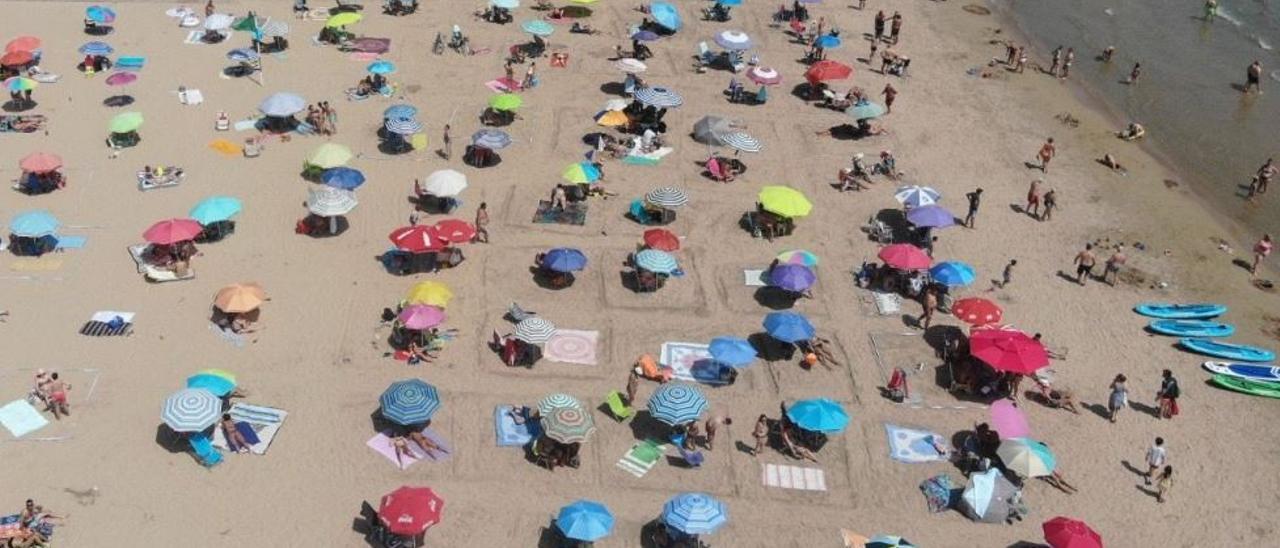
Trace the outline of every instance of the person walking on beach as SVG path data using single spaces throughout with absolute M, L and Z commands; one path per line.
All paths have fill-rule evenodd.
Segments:
M 999 288 L 1006 288 L 1011 282 L 1013 269 L 1017 264 L 1017 259 L 1011 259 L 1004 268 L 1002 272 L 1002 278 L 998 285 Z
M 1254 259 L 1250 269 L 1251 274 L 1256 277 L 1257 271 L 1260 264 L 1271 252 L 1273 247 L 1273 243 L 1269 234 L 1264 234 L 1260 240 L 1256 242 L 1253 248 Z
M 214 4 L 212 0 L 208 0 L 205 6 L 205 12 L 206 18 L 210 16 L 215 12 L 215 8 Z
M 1037 179 L 1031 182 L 1028 192 L 1026 205 L 1024 209 L 1026 213 L 1034 218 L 1038 219 L 1040 214 L 1040 184 L 1043 180 Z
M 881 95 L 885 98 L 884 99 L 886 110 L 886 114 L 892 113 L 892 105 L 898 92 L 892 85 L 891 83 L 886 83 Z
M 1177 404 L 1177 400 L 1180 395 L 1180 388 L 1177 381 L 1173 376 L 1171 370 L 1166 369 L 1162 371 L 1162 379 L 1160 388 L 1157 393 L 1157 399 L 1159 407 L 1159 418 L 1167 419 L 1171 419 L 1179 413 L 1179 408 Z
M 1148 470 L 1144 476 L 1144 484 L 1149 486 L 1157 471 L 1166 464 L 1167 454 L 1162 437 L 1156 437 L 1152 446 L 1149 447 L 1145 456 L 1145 460 L 1148 466 Z
M 1260 61 L 1256 60 L 1247 68 L 1246 83 L 1243 92 L 1247 94 L 1252 89 L 1260 94 L 1261 92 L 1260 82 L 1262 73 L 1262 66 Z
M 1105 63 L 1109 63 L 1112 59 L 1114 55 L 1116 48 L 1113 46 L 1107 46 L 1102 52 L 1100 57 L 1101 61 Z
M 1073 48 L 1068 48 L 1063 61 L 1061 74 L 1059 76 L 1060 79 L 1065 79 L 1069 76 L 1069 72 L 1075 56 Z
M 476 233 L 472 241 L 489 244 L 489 234 L 487 228 L 489 221 L 489 215 L 487 211 L 487 202 L 482 202 L 478 207 L 476 212 L 474 221 Z
M 869 56 L 867 58 L 867 64 L 872 65 L 874 64 L 878 49 L 879 42 L 874 39 L 871 43 Z
M 717 415 L 710 418 L 706 421 L 704 426 L 705 434 L 705 446 L 708 451 L 713 450 L 713 443 L 719 429 L 722 425 L 726 427 L 732 424 L 732 418 L 721 415 Z
M 1052 210 L 1056 209 L 1056 189 L 1051 189 L 1043 195 L 1043 200 L 1044 210 L 1039 219 L 1041 221 L 1047 221 L 1051 219 Z
M 921 298 L 922 302 L 922 312 L 921 316 L 917 318 L 917 325 L 927 331 L 931 323 L 933 316 L 938 304 L 937 294 L 933 287 L 929 287 L 923 294 Z
M 1268 158 L 1266 162 L 1260 167 L 1251 182 L 1248 197 L 1248 199 L 1252 199 L 1256 194 L 1265 194 L 1271 180 L 1276 175 L 1278 170 L 1274 163 L 1272 158 Z
M 1020 74 L 1024 72 L 1028 59 L 1025 47 L 1019 47 L 1017 57 L 1018 55 L 1017 61 L 1015 67 L 1015 72 Z
M 1041 161 L 1039 167 L 1043 173 L 1047 173 L 1047 166 L 1049 162 L 1056 154 L 1056 148 L 1053 137 L 1049 137 L 1038 152 L 1038 159 Z
M 1056 77 L 1058 70 L 1061 63 L 1062 55 L 1062 46 L 1059 46 L 1052 51 L 1052 63 L 1048 73 Z
M 1216 18 L 1218 5 L 1217 0 L 1206 0 L 1204 7 L 1204 20 L 1207 22 L 1213 22 Z
M 903 21 L 903 16 L 896 10 L 893 16 L 890 27 L 890 40 L 893 45 L 898 45 L 899 37 Z
M 1127 260 L 1123 245 L 1117 245 L 1112 255 L 1106 260 L 1103 277 L 1103 281 L 1114 287 L 1118 279 L 1119 273 Z
M 968 202 L 968 211 L 964 220 L 964 225 L 969 228 L 974 228 L 974 222 L 980 206 L 983 189 L 980 187 L 965 195 Z
M 1158 477 L 1156 482 L 1157 492 L 1156 498 L 1158 503 L 1163 503 L 1171 489 L 1173 481 L 1172 478 L 1173 469 L 1171 465 L 1166 465 L 1161 473 Z
M 1141 67 L 1140 63 L 1135 63 L 1132 69 L 1127 83 L 1131 85 L 1135 85 L 1137 83 L 1141 73 Z
M 880 41 L 884 32 L 885 22 L 886 16 L 883 10 L 879 10 L 874 19 L 874 41 Z
M 1108 418 L 1111 423 L 1115 423 L 1118 414 L 1122 409 L 1128 405 L 1128 392 L 1126 384 L 1127 380 L 1126 376 L 1122 374 L 1117 374 L 1110 385 L 1110 394 L 1108 400 L 1108 406 L 1109 414 Z
M 768 440 L 769 429 L 767 421 L 767 415 L 761 414 L 754 426 L 752 434 L 755 441 L 755 445 L 751 452 L 752 456 L 757 456 L 763 451 L 767 444 Z
M 1096 258 L 1092 250 L 1094 246 L 1090 243 L 1085 245 L 1085 249 L 1078 253 L 1073 262 L 1077 265 L 1077 283 L 1082 286 L 1087 278 L 1091 277 L 1093 268 L 1096 263 Z
M 442 146 L 441 151 L 442 155 L 446 161 L 451 160 L 452 152 L 451 126 L 447 124 L 443 127 L 442 138 Z

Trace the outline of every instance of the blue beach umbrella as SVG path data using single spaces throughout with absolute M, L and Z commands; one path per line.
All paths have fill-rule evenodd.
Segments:
M 671 528 L 684 533 L 693 535 L 712 534 L 728 521 L 727 509 L 724 503 L 705 493 L 681 493 L 668 501 L 664 506 L 661 516 L 661 521 Z
M 208 391 L 218 397 L 223 397 L 231 393 L 236 387 L 236 381 L 234 376 L 224 371 L 211 369 L 198 372 L 187 379 L 187 387 L 195 389 L 203 389 Z
M 792 312 L 774 312 L 767 315 L 764 320 L 763 325 L 769 335 L 781 341 L 791 343 L 812 339 L 816 331 L 807 318 L 800 314 Z
M 116 13 L 111 8 L 97 5 L 86 8 L 86 18 L 98 24 L 106 24 L 113 23 L 116 18 Z
M 911 209 L 906 216 L 909 222 L 918 227 L 941 228 L 955 225 L 955 216 L 949 210 L 937 205 L 931 205 Z
M 650 7 L 651 15 L 656 23 L 670 30 L 675 31 L 680 29 L 682 25 L 681 18 L 675 6 L 667 2 L 653 2 Z
M 787 416 L 793 423 L 805 430 L 827 434 L 842 432 L 848 425 L 850 418 L 841 405 L 835 401 L 825 398 L 799 400 L 787 408 Z
M 646 249 L 637 253 L 634 258 L 636 266 L 642 269 L 659 274 L 670 274 L 678 269 L 678 264 L 674 256 L 666 252 L 654 249 Z
M 594 542 L 609 535 L 612 531 L 614 523 L 614 517 L 606 506 L 598 502 L 587 500 L 578 500 L 560 509 L 554 523 L 566 537 L 570 539 L 590 542 Z
M 544 255 L 541 266 L 550 270 L 564 273 L 583 270 L 588 262 L 587 258 L 580 250 L 572 248 L 553 248 Z
M 545 21 L 536 19 L 524 21 L 521 25 L 522 30 L 533 35 L 541 37 L 547 37 L 553 34 L 555 29 L 553 25 Z
M 698 419 L 705 411 L 708 404 L 703 394 L 693 386 L 687 384 L 669 383 L 660 386 L 651 396 L 647 404 L 647 408 L 654 419 L 672 426 L 684 424 Z
M 359 187 L 366 181 L 366 177 L 358 170 L 347 167 L 337 167 L 324 170 L 321 174 L 321 180 L 325 185 L 336 188 L 346 190 L 353 190 Z
M 520 4 L 519 0 L 490 0 L 490 4 L 495 7 L 506 9 L 513 9 L 518 8 Z
M 856 120 L 877 118 L 885 114 L 888 110 L 883 105 L 869 101 L 863 101 L 849 107 L 844 111 L 847 115 Z
M 972 267 L 965 263 L 957 261 L 945 261 L 935 265 L 929 270 L 930 274 L 934 281 L 951 287 L 971 285 L 976 279 L 976 275 Z
M 255 50 L 248 48 L 237 48 L 229 51 L 226 55 L 228 59 L 234 62 L 250 62 L 260 58 L 260 54 Z
M 384 119 L 412 119 L 417 115 L 418 109 L 412 105 L 404 104 L 397 104 L 391 106 L 384 110 L 383 115 Z
M 433 386 L 417 378 L 392 383 L 380 397 L 381 413 L 386 419 L 401 425 L 411 425 L 425 423 L 441 406 L 437 389 Z
M 49 212 L 45 210 L 35 210 L 19 214 L 12 219 L 9 227 L 12 234 L 16 236 L 36 238 L 46 236 L 53 235 L 60 226 L 60 222 Z
M 485 148 L 492 150 L 499 150 L 507 147 L 511 145 L 513 141 L 511 137 L 505 131 L 494 129 L 483 129 L 472 135 L 472 145 Z
M 901 203 L 906 209 L 936 204 L 941 198 L 940 193 L 933 188 L 918 185 L 900 186 L 895 192 L 895 199 Z
M 109 55 L 114 52 L 114 48 L 105 42 L 97 41 L 92 41 L 84 44 L 78 49 L 79 53 L 87 55 L 104 56 Z
M 751 364 L 757 357 L 757 352 L 750 342 L 745 339 L 734 337 L 718 337 L 710 341 L 709 351 L 715 361 L 735 367 L 741 367 Z
M 397 135 L 413 135 L 423 131 L 424 125 L 420 122 L 414 119 L 398 118 L 386 119 L 385 126 L 386 130 Z
M 204 225 L 228 220 L 242 211 L 242 202 L 237 198 L 226 196 L 212 196 L 199 201 L 189 212 L 189 217 Z
M 366 68 L 369 73 L 383 75 L 395 73 L 397 69 L 394 63 L 384 60 L 378 60 L 369 64 Z
M 811 287 L 816 281 L 816 276 L 810 268 L 797 264 L 778 264 L 769 273 L 769 284 L 787 291 L 796 292 L 804 291 Z
M 635 41 L 645 42 L 658 40 L 660 37 L 654 32 L 645 30 L 641 30 L 632 34 L 630 38 Z
M 734 7 L 742 5 L 742 0 L 717 0 L 717 4 L 728 7 Z
M 828 34 L 817 38 L 815 41 L 815 46 L 825 49 L 833 49 L 839 47 L 842 43 L 842 42 L 839 36 Z

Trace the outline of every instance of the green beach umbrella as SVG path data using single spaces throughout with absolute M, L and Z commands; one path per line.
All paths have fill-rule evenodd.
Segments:
M 513 111 L 519 108 L 523 103 L 522 97 L 518 95 L 510 93 L 504 93 L 490 97 L 489 106 L 496 111 Z
M 143 115 L 138 112 L 124 112 L 113 117 L 109 124 L 109 130 L 113 133 L 126 133 L 135 131 L 143 124 L 144 120 Z

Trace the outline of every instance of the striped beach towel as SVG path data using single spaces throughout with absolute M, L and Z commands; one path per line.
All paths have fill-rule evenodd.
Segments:
M 0 539 L 7 539 L 19 536 L 20 532 L 20 513 L 0 517 Z
M 762 464 L 762 482 L 767 486 L 789 489 L 817 491 L 826 491 L 825 477 L 823 469 L 801 467 L 789 465 L 767 464 Z
M 106 311 L 100 311 L 94 313 L 89 321 L 85 323 L 79 331 L 81 335 L 97 337 L 110 336 L 127 336 L 132 334 L 132 322 L 136 313 L 128 312 Z
M 634 445 L 617 463 L 618 467 L 638 478 L 644 477 L 658 462 L 665 452 L 665 447 L 654 440 L 645 440 Z
M 236 403 L 231 408 L 229 412 L 233 421 L 246 423 L 250 425 L 256 433 L 260 441 L 250 447 L 252 453 L 258 455 L 264 455 L 268 449 L 279 429 L 288 415 L 288 412 L 280 409 L 243 403 Z M 230 450 L 221 428 L 215 428 L 213 446 L 223 449 Z

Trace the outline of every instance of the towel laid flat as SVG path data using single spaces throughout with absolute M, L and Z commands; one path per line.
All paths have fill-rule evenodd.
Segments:
M 900 462 L 911 463 L 921 463 L 942 461 L 947 460 L 947 454 L 939 452 L 934 445 L 935 441 L 945 449 L 946 445 L 943 437 L 935 433 L 923 430 L 910 429 L 890 424 L 885 424 L 890 450 L 890 457 Z
M 408 445 L 410 455 L 402 455 L 399 462 L 396 457 L 396 453 L 391 441 L 391 431 L 384 431 L 379 433 L 366 442 L 367 446 L 402 469 L 407 469 L 417 462 L 424 460 L 435 462 L 445 462 L 452 456 L 453 448 L 445 442 L 443 438 L 429 427 L 422 432 L 425 437 L 439 446 L 447 452 L 438 452 L 433 456 L 429 455 L 410 439 Z
M 280 409 L 244 403 L 235 403 L 228 412 L 239 429 L 241 424 L 247 425 L 255 435 L 251 438 L 243 429 L 241 432 L 251 444 L 250 452 L 257 455 L 265 455 L 289 412 Z M 213 440 L 214 446 L 223 449 L 230 449 L 221 428 L 217 428 L 214 433 Z M 253 438 L 257 439 L 256 443 Z
M 541 433 L 537 421 L 527 421 L 522 424 L 516 424 L 511 413 L 512 406 L 508 405 L 496 406 L 494 412 L 495 429 L 498 446 L 507 447 L 521 447 L 529 443 Z
M 57 249 L 77 249 L 84 248 L 87 242 L 87 237 L 83 236 L 72 236 L 60 235 L 56 237 L 57 239 Z
M 98 337 L 105 336 L 126 336 L 132 334 L 132 322 L 135 316 L 134 312 L 102 311 L 93 313 L 90 320 L 83 325 L 78 334 Z
M 597 361 L 596 351 L 598 342 L 599 332 L 564 329 L 558 329 L 556 333 L 544 346 L 544 357 L 551 361 L 584 365 L 595 365 Z
M 41 415 L 38 410 L 25 400 L 15 400 L 0 408 L 0 422 L 16 439 L 40 429 L 49 424 L 48 420 Z
M 636 444 L 615 464 L 620 468 L 638 478 L 644 477 L 659 461 L 665 452 L 665 446 L 659 444 L 653 440 L 645 440 Z
M 588 208 L 586 202 L 577 202 L 569 204 L 562 210 L 554 209 L 550 201 L 539 201 L 537 209 L 531 222 L 537 223 L 548 224 L 585 225 Z
M 823 469 L 794 466 L 792 465 L 762 464 L 762 483 L 767 486 L 789 489 L 819 491 L 826 491 L 825 476 Z
M 749 287 L 763 287 L 768 285 L 768 279 L 763 269 L 743 269 L 744 280 L 744 284 Z

